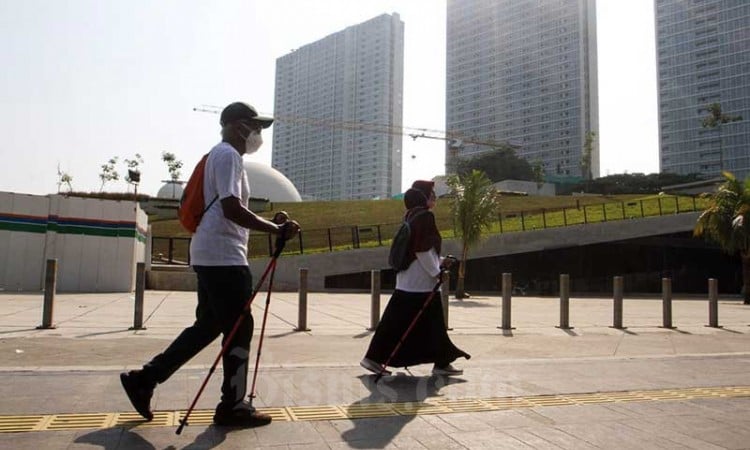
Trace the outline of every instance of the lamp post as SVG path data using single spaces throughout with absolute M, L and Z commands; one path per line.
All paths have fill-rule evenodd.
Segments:
M 129 169 L 128 172 L 128 176 L 129 180 L 134 186 L 134 201 L 137 205 L 138 199 L 137 195 L 138 191 L 138 185 L 140 181 L 140 172 L 136 170 Z

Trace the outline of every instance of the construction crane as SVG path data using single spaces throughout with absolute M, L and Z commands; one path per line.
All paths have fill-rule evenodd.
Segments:
M 303 116 L 283 115 L 274 115 L 266 113 L 261 113 L 265 115 L 273 116 L 277 123 L 303 124 L 307 125 L 328 127 L 338 129 L 357 131 L 366 131 L 397 135 L 410 135 L 416 133 L 442 133 L 438 130 L 432 130 L 424 128 L 396 127 L 391 125 L 374 123 L 347 121 L 336 121 L 328 119 L 301 117 Z M 193 108 L 193 111 L 220 114 L 221 107 L 210 105 L 201 105 Z
M 348 121 L 338 121 L 327 119 L 311 118 L 289 115 L 274 116 L 276 122 L 294 124 L 300 124 L 355 131 L 363 131 L 396 135 L 405 135 L 411 137 L 415 142 L 418 138 L 440 140 L 448 142 L 448 147 L 453 156 L 457 156 L 459 150 L 468 145 L 484 146 L 496 149 L 502 148 L 521 149 L 520 145 L 490 140 L 481 140 L 466 136 L 461 133 L 423 128 L 400 127 L 384 124 Z M 214 105 L 201 105 L 193 108 L 193 111 L 219 114 L 222 108 Z M 272 114 L 262 113 L 266 115 Z

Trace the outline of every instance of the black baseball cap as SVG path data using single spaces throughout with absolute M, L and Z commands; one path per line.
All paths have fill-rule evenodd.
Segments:
M 260 116 L 254 107 L 244 102 L 234 102 L 225 107 L 220 116 L 221 127 L 233 122 L 243 120 L 254 121 L 260 124 L 263 128 L 267 128 L 271 126 L 274 120 L 272 117 Z

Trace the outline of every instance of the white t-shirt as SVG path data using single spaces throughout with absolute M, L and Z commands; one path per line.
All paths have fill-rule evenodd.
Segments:
M 249 185 L 241 156 L 229 143 L 221 142 L 211 149 L 205 165 L 204 180 L 204 201 L 207 206 L 218 194 L 218 197 L 204 214 L 192 239 L 190 248 L 191 264 L 198 266 L 247 266 L 247 244 L 250 231 L 225 218 L 220 200 L 229 197 L 239 198 L 242 205 L 247 205 L 250 194 Z
M 409 266 L 406 270 L 397 272 L 396 285 L 396 289 L 402 290 L 408 292 L 428 292 L 432 291 L 437 282 L 440 271 L 440 267 L 441 259 L 434 248 L 430 248 L 427 252 L 416 252 L 416 258 Z

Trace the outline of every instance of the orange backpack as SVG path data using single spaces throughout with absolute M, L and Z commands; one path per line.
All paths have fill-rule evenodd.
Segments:
M 187 183 L 182 195 L 178 211 L 178 217 L 181 224 L 185 229 L 191 233 L 195 232 L 204 214 L 218 198 L 218 194 L 206 207 L 204 200 L 203 192 L 204 182 L 204 172 L 208 154 L 203 156 L 194 169 Z

